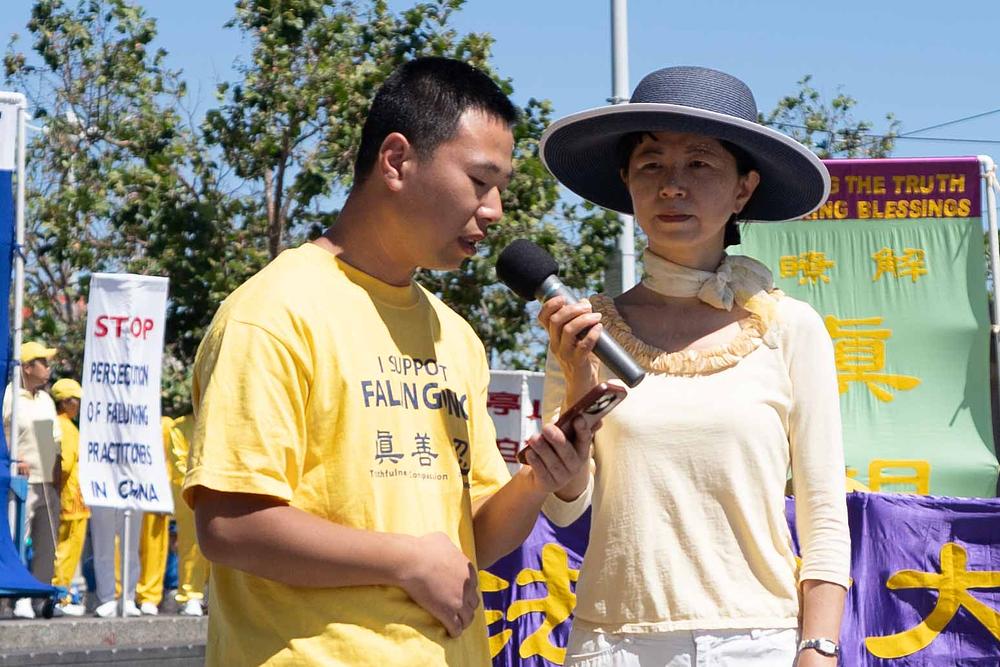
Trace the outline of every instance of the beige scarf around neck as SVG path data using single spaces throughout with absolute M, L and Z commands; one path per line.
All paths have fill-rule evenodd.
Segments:
M 718 309 L 731 310 L 734 304 L 761 317 L 766 323 L 773 321 L 777 300 L 772 293 L 774 285 L 771 271 L 760 262 L 750 257 L 725 255 L 716 271 L 705 271 L 680 265 L 663 258 L 648 248 L 643 253 L 644 271 L 642 283 L 647 289 L 666 296 L 683 297 L 694 297 Z

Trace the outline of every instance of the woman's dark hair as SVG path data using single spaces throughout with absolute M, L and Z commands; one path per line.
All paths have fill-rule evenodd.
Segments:
M 627 171 L 629 162 L 635 149 L 642 141 L 644 137 L 655 138 L 651 132 L 633 132 L 622 136 L 618 143 L 616 152 L 620 171 Z M 744 149 L 728 141 L 718 139 L 721 146 L 735 158 L 738 175 L 743 176 L 756 169 L 756 164 L 751 155 Z M 739 244 L 741 240 L 737 214 L 734 213 L 727 222 L 724 233 L 724 243 L 726 247 Z
M 354 168 L 355 185 L 362 183 L 375 165 L 379 149 L 386 136 L 394 132 L 403 134 L 422 158 L 431 155 L 438 146 L 454 136 L 461 115 L 471 109 L 481 111 L 502 121 L 509 127 L 517 121 L 518 110 L 493 80 L 483 72 L 464 62 L 440 57 L 423 57 L 407 62 L 395 70 L 384 82 L 375 95 L 363 128 Z

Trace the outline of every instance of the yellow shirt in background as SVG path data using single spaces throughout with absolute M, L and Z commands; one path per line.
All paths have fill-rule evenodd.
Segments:
M 495 430 L 485 407 L 489 373 L 482 344 L 465 321 L 420 286 L 393 287 L 355 269 L 312 243 L 285 252 L 235 292 L 220 309 L 198 352 L 193 389 L 196 424 L 184 494 L 189 503 L 193 487 L 273 496 L 314 515 L 357 529 L 415 535 L 443 531 L 474 562 L 475 555 L 471 508 L 474 501 L 496 491 L 510 476 L 495 444 Z M 449 638 L 443 626 L 397 587 L 295 588 L 225 567 L 212 566 L 207 665 L 450 665 L 469 667 L 490 665 L 485 620 L 482 611 L 458 639 Z
M 161 416 L 161 431 L 164 450 L 164 458 L 168 480 L 172 483 L 177 476 L 177 472 L 174 464 L 172 452 L 173 452 L 173 432 L 175 429 L 176 421 L 169 417 L 165 416 Z
M 76 426 L 66 414 L 58 414 L 58 421 L 62 436 L 61 445 L 61 463 L 62 485 L 60 491 L 60 517 L 67 520 L 72 519 L 86 518 L 90 516 L 90 512 L 83 499 L 79 481 L 79 432 Z
M 171 483 L 177 487 L 181 487 L 188 470 L 190 445 L 194 437 L 194 416 L 189 414 L 179 417 L 174 421 L 170 436 L 171 440 L 171 449 L 169 453 L 169 458 L 171 462 Z

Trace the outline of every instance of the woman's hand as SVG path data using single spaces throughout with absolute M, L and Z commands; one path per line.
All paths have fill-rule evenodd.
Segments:
M 548 333 L 550 352 L 555 355 L 566 378 L 567 388 L 567 404 L 572 404 L 598 383 L 598 360 L 592 353 L 603 328 L 600 323 L 601 315 L 593 311 L 589 301 L 583 300 L 575 304 L 567 304 L 563 297 L 558 296 L 546 301 L 539 312 L 538 319 Z

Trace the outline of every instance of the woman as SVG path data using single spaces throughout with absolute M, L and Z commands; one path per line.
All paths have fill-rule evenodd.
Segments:
M 544 510 L 556 523 L 568 524 L 593 505 L 591 540 L 578 580 L 576 618 L 568 649 L 566 665 L 793 665 L 807 667 L 834 666 L 851 556 L 842 478 L 844 469 L 836 375 L 830 338 L 814 309 L 775 290 L 768 268 L 750 258 L 726 255 L 724 247 L 738 242 L 737 218 L 761 222 L 802 217 L 822 204 L 829 192 L 829 175 L 820 161 L 798 142 L 758 124 L 755 100 L 746 85 L 729 75 L 703 68 L 676 67 L 656 71 L 640 81 L 630 103 L 582 112 L 557 122 L 544 133 L 541 150 L 547 166 L 562 183 L 587 200 L 634 216 L 648 239 L 642 283 L 615 299 L 601 295 L 572 306 L 557 298 L 546 302 L 538 316 L 550 335 L 544 417 L 548 421 L 609 375 L 590 352 L 601 330 L 606 330 L 648 370 L 647 378 L 607 417 L 594 442 L 592 472 L 585 471 L 558 497 L 550 497 Z M 783 492 L 789 468 L 793 478 L 802 563 L 797 564 L 785 518 Z

